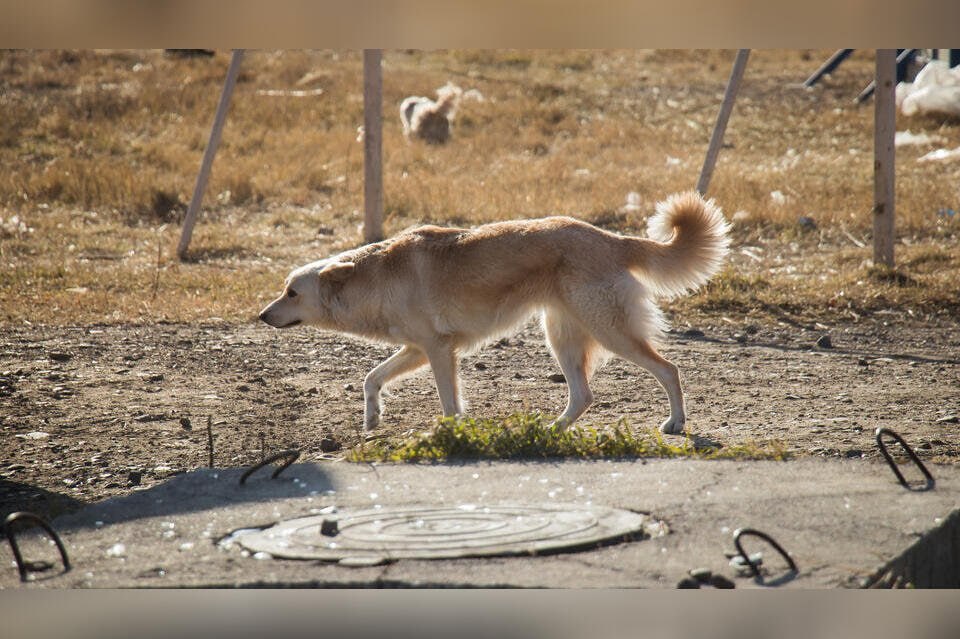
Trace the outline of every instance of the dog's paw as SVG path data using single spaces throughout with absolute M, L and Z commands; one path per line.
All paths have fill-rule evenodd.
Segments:
M 364 429 L 367 431 L 371 431 L 377 429 L 379 425 L 380 421 L 380 417 L 378 413 L 374 413 L 369 415 L 365 416 L 364 423 Z
M 660 431 L 665 434 L 680 434 L 683 432 L 685 425 L 685 419 L 676 419 L 672 417 L 663 422 L 660 427 Z

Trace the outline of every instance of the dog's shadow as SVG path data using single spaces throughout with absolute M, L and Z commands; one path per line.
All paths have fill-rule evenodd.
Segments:
M 692 444 L 694 449 L 699 452 L 718 450 L 723 447 L 723 443 L 715 439 L 693 433 L 688 432 L 687 436 Z

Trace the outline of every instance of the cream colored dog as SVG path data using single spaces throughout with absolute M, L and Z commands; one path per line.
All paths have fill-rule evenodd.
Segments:
M 653 346 L 666 324 L 653 296 L 675 296 L 704 284 L 720 267 L 729 245 L 728 225 L 716 205 L 689 191 L 660 202 L 647 228 L 651 239 L 621 236 L 567 217 L 500 222 L 470 230 L 425 226 L 297 268 L 287 277 L 284 293 L 261 312 L 259 318 L 278 329 L 305 323 L 402 347 L 365 377 L 365 428 L 378 427 L 381 411 L 381 391 L 387 384 L 430 363 L 444 416 L 462 415 L 457 367 L 459 356 L 514 330 L 534 313 L 540 312 L 547 341 L 568 383 L 568 405 L 555 423 L 559 428 L 573 423 L 589 406 L 593 397 L 587 383 L 610 352 L 625 358 L 648 370 L 668 392 L 671 416 L 660 425 L 663 433 L 681 433 L 687 417 L 677 367 L 659 355 Z

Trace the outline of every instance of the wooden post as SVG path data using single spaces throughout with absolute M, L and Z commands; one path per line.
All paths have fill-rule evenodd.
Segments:
M 224 86 L 221 94 L 207 146 L 203 156 L 192 199 L 186 214 L 179 244 L 177 250 L 178 258 L 183 260 L 187 251 L 203 197 L 213 161 L 217 151 L 231 98 L 235 86 L 244 52 L 242 48 L 233 51 Z
M 740 49 L 737 53 L 721 106 L 701 172 L 696 189 L 700 194 L 705 195 L 711 179 L 714 168 L 722 143 L 726 128 L 744 72 L 750 51 L 749 49 Z
M 383 240 L 382 140 L 382 49 L 365 49 L 363 57 L 364 65 L 364 238 L 367 243 Z
M 876 53 L 875 102 L 874 178 L 875 185 L 874 192 L 873 222 L 874 242 L 874 263 L 894 267 L 895 175 L 895 99 L 896 49 L 878 49 Z

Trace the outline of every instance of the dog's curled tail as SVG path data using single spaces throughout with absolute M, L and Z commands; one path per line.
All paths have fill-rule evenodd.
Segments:
M 638 268 L 641 276 L 653 289 L 657 295 L 672 297 L 697 288 L 705 283 L 719 270 L 728 251 L 730 226 L 713 200 L 707 200 L 694 190 L 676 194 L 657 204 L 655 214 L 648 222 L 647 232 L 649 240 L 633 239 L 632 261 Z
M 463 93 L 462 88 L 449 82 L 447 84 L 437 89 L 436 112 L 452 119 Z

